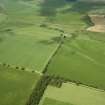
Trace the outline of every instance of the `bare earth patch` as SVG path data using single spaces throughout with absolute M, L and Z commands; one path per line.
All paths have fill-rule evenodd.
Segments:
M 89 18 L 90 16 L 92 23 L 95 25 L 93 26 L 92 26 L 88 28 L 87 27 L 87 31 L 100 32 L 105 32 L 105 15 L 89 15 Z

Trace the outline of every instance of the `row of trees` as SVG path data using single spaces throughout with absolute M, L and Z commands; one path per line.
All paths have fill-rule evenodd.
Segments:
M 64 82 L 68 82 L 68 80 L 59 76 L 53 75 L 49 75 L 45 73 L 40 79 L 35 86 L 35 89 L 34 87 L 33 91 L 28 100 L 26 103 L 26 105 L 38 105 L 43 95 L 45 90 L 46 90 L 47 86 L 50 85 L 54 86 L 58 88 L 60 88 Z
M 82 82 L 74 80 L 66 79 L 66 78 L 54 75 L 53 75 L 49 77 L 51 78 L 51 80 L 49 84 L 53 86 L 55 86 L 59 88 L 61 87 L 63 83 L 69 83 L 67 82 L 75 83 L 77 86 L 82 85 L 94 88 L 103 90 L 104 92 L 105 90 L 105 89 L 103 89 L 93 84 L 86 84 Z
M 4 67 L 13 69 L 25 71 L 27 68 L 19 66 L 15 66 L 8 64 L 4 63 L 0 63 L 1 66 Z M 36 71 L 32 70 L 32 74 L 33 73 Z
M 27 105 L 38 105 L 44 93 L 44 92 L 49 84 L 50 85 L 57 87 L 58 88 L 60 88 L 61 87 L 63 83 L 70 82 L 78 84 L 76 85 L 81 85 L 79 84 L 84 85 L 86 86 L 86 84 L 84 84 L 79 81 L 72 80 L 63 78 L 63 77 L 58 76 L 54 75 L 49 75 L 45 73 L 40 79 L 37 84 L 29 98 L 29 99 L 26 104 Z M 92 86 L 90 84 L 91 87 L 98 88 L 93 86 Z M 87 87 L 88 86 L 89 86 L 88 84 Z
M 62 34 L 60 37 L 58 48 L 57 46 L 56 50 L 51 57 L 46 65 L 46 66 L 43 71 L 44 75 L 45 74 L 47 70 L 50 63 L 51 63 L 52 59 L 57 53 L 61 47 L 63 43 L 63 38 L 64 38 Z
M 8 67 L 13 68 L 14 68 L 18 70 L 25 70 L 27 68 L 23 67 L 15 66 L 8 64 L 4 63 L 0 64 L 4 67 L 10 68 Z
M 46 75 L 43 75 L 38 82 L 33 91 L 30 97 L 29 98 L 28 103 L 27 101 L 26 105 L 38 105 L 44 93 L 44 92 L 51 80 L 51 77 Z
M 58 76 L 54 75 L 52 75 L 44 74 L 40 79 L 35 86 L 35 88 L 34 88 L 32 93 L 29 98 L 29 99 L 26 103 L 26 105 L 38 105 L 44 93 L 44 92 L 46 89 L 48 85 L 52 85 L 57 87 L 60 88 L 61 87 L 63 82 L 67 82 L 65 80 Z

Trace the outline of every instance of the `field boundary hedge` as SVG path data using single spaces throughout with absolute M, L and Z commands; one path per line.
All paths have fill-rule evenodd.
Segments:
M 44 70 L 42 72 L 44 75 L 46 73 L 47 69 L 53 58 L 57 53 L 58 51 L 61 47 L 63 43 L 63 38 L 64 38 L 63 34 L 61 34 L 60 39 L 60 40 L 57 47 L 53 53 L 48 61 L 48 62 L 45 66 Z
M 25 105 L 39 105 L 40 101 L 41 100 L 46 89 L 48 85 L 51 85 L 56 87 L 59 88 L 63 85 L 61 84 L 64 83 L 64 79 L 63 81 L 60 77 L 52 75 L 51 77 L 51 75 L 43 74 L 43 77 L 42 75 L 40 79 L 35 86 L 35 88 L 33 90 L 32 94 L 30 95 L 28 100 Z
M 31 69 L 26 68 L 22 66 L 17 66 L 5 63 L 0 63 L 0 66 L 10 69 L 14 69 L 17 70 L 30 72 L 34 73 L 38 73 L 38 74 L 42 75 L 42 74 L 38 72 Z
M 51 80 L 51 77 L 49 76 L 43 75 L 37 83 L 34 89 L 33 90 L 33 91 L 28 100 L 26 103 L 26 105 L 38 105 L 44 93 L 44 92 L 49 84 Z

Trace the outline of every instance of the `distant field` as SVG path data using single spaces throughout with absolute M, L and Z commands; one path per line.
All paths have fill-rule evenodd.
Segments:
M 11 68 L 4 67 L 0 65 L 0 105 L 25 105 L 25 104 L 27 101 L 29 97 L 32 92 L 33 88 L 34 88 L 36 83 L 38 80 L 40 76 L 37 75 L 37 74 L 25 71 L 16 70 Z
M 52 60 L 48 67 L 48 69 L 47 73 L 52 74 L 54 74 L 62 77 L 67 78 L 70 80 L 73 80 L 84 84 L 87 85 L 93 86 L 101 89 L 105 89 L 105 83 L 104 85 L 105 78 L 104 73 L 105 75 L 105 43 L 102 41 L 94 39 L 94 37 L 91 38 L 87 35 L 90 33 L 85 34 L 81 35 L 74 39 L 69 39 L 67 38 L 62 45 L 58 52 Z M 103 34 L 100 34 L 100 38 L 101 36 Z M 97 38 L 96 36 L 95 38 Z
M 78 85 L 68 83 L 64 83 L 61 88 L 51 87 L 53 86 L 48 86 L 48 87 L 45 92 L 43 98 L 40 103 L 39 105 L 43 105 L 44 102 L 45 104 L 44 105 L 50 105 L 51 102 L 52 104 L 52 100 L 56 100 L 55 101 L 55 104 L 53 105 L 56 105 L 56 101 L 60 102 L 59 101 L 63 102 L 61 104 L 61 105 L 66 103 L 66 105 L 105 105 L 105 99 L 104 101 L 105 93 L 105 92 L 100 91 L 102 90 L 97 90 L 93 88 L 86 87 L 81 85 L 82 86 L 76 86 Z M 47 101 L 46 99 L 47 97 Z M 50 98 L 51 100 L 49 100 Z M 47 104 L 48 102 L 49 104 Z M 57 104 L 59 105 L 59 103 Z
M 89 15 L 89 16 L 91 20 L 91 21 L 95 24 L 87 29 L 88 31 L 99 32 L 105 32 L 105 16 L 103 15 Z

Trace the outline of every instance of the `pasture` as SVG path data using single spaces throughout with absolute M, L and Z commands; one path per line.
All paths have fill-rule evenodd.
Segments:
M 87 32 L 89 31 L 85 30 L 93 24 L 87 14 L 101 14 L 105 13 L 105 4 L 104 0 L 100 0 L 100 2 L 97 0 L 35 0 L 0 0 L 0 105 L 26 105 L 26 101 L 30 103 L 27 105 L 34 105 L 31 103 L 35 103 L 35 105 L 105 105 L 105 69 L 105 33 Z M 70 81 L 77 84 L 65 83 L 59 88 L 52 86 L 48 85 L 51 81 L 53 85 L 65 80 Z M 39 78 L 42 76 L 44 78 Z
M 20 70 L 16 70 L 10 67 L 5 67 L 0 65 L 0 105 L 25 105 L 35 86 L 40 77 L 40 76 L 34 73 L 29 72 Z
M 102 89 L 105 89 L 105 83 L 104 85 L 105 78 L 104 73 L 105 75 L 105 43 L 102 41 L 98 39 L 96 41 L 96 38 L 103 36 L 103 34 L 99 34 L 100 36 L 96 35 L 99 37 L 94 37 L 90 38 L 92 36 L 91 34 L 89 38 L 89 36 L 87 35 L 91 33 L 86 32 L 85 34 L 84 32 L 82 36 L 81 32 L 75 39 L 71 38 L 66 38 L 60 49 L 59 49 L 57 53 L 53 58 L 48 67 L 47 72 L 48 74 L 52 74 L 57 75 L 61 77 L 66 78 L 69 80 L 76 81 L 74 82 L 79 82 L 83 84 L 91 86 Z M 94 34 L 93 32 L 92 34 Z
M 43 104 L 43 103 L 47 103 L 45 104 L 44 105 L 48 105 L 46 104 L 48 103 L 52 103 L 52 99 L 53 100 L 55 100 L 55 105 L 56 105 L 56 100 L 59 102 L 61 101 L 61 105 L 63 104 L 65 105 L 64 103 L 66 103 L 66 105 L 103 105 L 105 104 L 104 96 L 105 98 L 105 92 L 101 91 L 102 90 L 97 90 L 93 88 L 88 87 L 80 85 L 80 86 L 75 85 L 77 84 L 68 83 L 64 83 L 61 88 L 51 87 L 53 86 L 48 86 L 48 87 L 45 92 L 43 97 L 39 105 L 43 105 Z M 50 98 L 51 100 L 49 100 Z M 51 104 L 48 104 L 49 105 Z M 59 105 L 59 103 L 58 104 Z
M 60 36 L 60 33 L 55 31 L 42 28 L 33 26 L 32 27 L 20 28 L 15 28 L 8 32 L 1 32 L 0 37 L 1 37 L 0 48 L 0 62 L 6 63 L 18 66 L 22 66 L 26 68 L 34 70 L 43 71 L 44 68 L 53 52 L 56 48 L 58 44 L 58 43 L 55 39 Z

